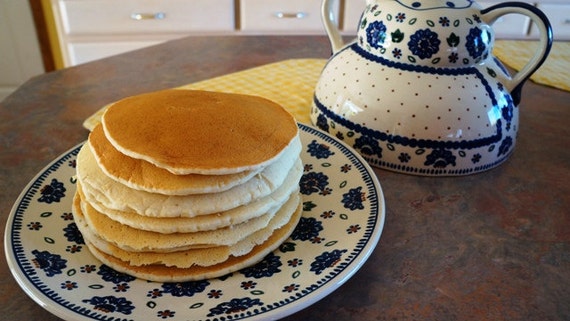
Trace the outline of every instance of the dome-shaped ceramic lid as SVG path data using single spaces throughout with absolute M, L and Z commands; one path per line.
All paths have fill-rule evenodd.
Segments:
M 372 57 L 396 64 L 409 64 L 421 66 L 440 68 L 460 68 L 476 64 L 488 58 L 492 48 L 494 34 L 491 27 L 481 20 L 481 7 L 472 1 L 466 0 L 447 1 L 443 0 L 424 1 L 410 0 L 398 0 L 392 1 L 379 0 L 370 1 L 362 16 L 358 30 L 358 43 L 361 49 Z

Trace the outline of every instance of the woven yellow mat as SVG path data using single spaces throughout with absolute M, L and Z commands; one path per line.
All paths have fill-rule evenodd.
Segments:
M 309 117 L 313 91 L 326 61 L 325 59 L 292 59 L 253 68 L 179 87 L 177 89 L 196 89 L 237 93 L 261 96 L 274 101 L 280 104 L 295 116 L 298 121 L 307 124 L 311 123 Z M 90 130 L 99 122 L 106 106 L 105 106 L 83 122 L 84 127 Z
M 537 83 L 565 90 L 570 92 L 570 42 L 555 41 L 548 57 L 542 66 L 531 76 L 531 80 Z M 521 70 L 532 57 L 538 45 L 538 41 L 501 40 L 496 42 L 493 53 L 498 58 L 506 65 L 516 70 Z

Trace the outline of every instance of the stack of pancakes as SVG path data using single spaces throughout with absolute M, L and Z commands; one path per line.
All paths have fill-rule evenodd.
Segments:
M 302 210 L 298 186 L 302 171 L 300 156 L 301 146 L 297 124 L 292 116 L 280 106 L 261 97 L 192 90 L 165 90 L 126 98 L 111 105 L 103 115 L 101 123 L 95 127 L 77 157 L 77 190 L 73 206 L 74 218 L 90 251 L 104 263 L 118 271 L 153 281 L 180 282 L 221 276 L 258 262 L 287 238 L 298 223 Z

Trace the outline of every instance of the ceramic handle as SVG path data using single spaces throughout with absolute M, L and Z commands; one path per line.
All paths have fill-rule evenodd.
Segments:
M 321 8 L 322 18 L 323 23 L 331 44 L 333 54 L 337 52 L 344 46 L 344 42 L 338 28 L 338 22 L 337 18 L 334 13 L 334 6 L 333 0 L 323 0 Z
M 512 77 L 510 81 L 505 84 L 511 93 L 516 106 L 520 101 L 522 87 L 525 81 L 542 65 L 549 53 L 551 48 L 553 39 L 551 26 L 549 21 L 545 14 L 535 7 L 529 4 L 520 2 L 506 2 L 492 6 L 481 11 L 482 19 L 489 24 L 493 24 L 497 19 L 504 15 L 512 13 L 521 14 L 530 18 L 538 27 L 540 36 L 539 41 L 539 46 L 534 55 L 526 65 Z

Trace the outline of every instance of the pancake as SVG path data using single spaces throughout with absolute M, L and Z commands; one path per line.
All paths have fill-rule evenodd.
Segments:
M 90 243 L 104 253 L 109 255 L 120 256 L 125 258 L 130 257 L 130 259 L 140 259 L 140 254 L 132 254 L 117 247 L 102 239 L 88 224 L 81 207 L 82 203 L 81 199 L 77 193 L 73 201 L 73 213 L 75 222 L 85 241 Z M 192 250 L 185 251 L 170 258 L 170 261 L 177 259 L 181 261 L 179 264 L 183 266 L 189 264 L 186 267 L 194 265 L 203 266 L 211 266 L 225 261 L 229 258 L 231 254 L 229 246 L 220 246 L 206 249 Z M 167 253 L 150 253 L 152 261 L 161 261 L 160 257 L 165 257 Z
M 75 210 L 78 216 L 78 227 L 84 236 L 88 240 L 101 251 L 127 262 L 131 265 L 139 266 L 159 263 L 169 266 L 173 266 L 185 268 L 195 265 L 204 266 L 208 266 L 216 264 L 226 260 L 231 255 L 236 257 L 245 255 L 252 250 L 254 246 L 264 243 L 272 235 L 275 230 L 280 228 L 287 224 L 290 220 L 300 209 L 301 205 L 299 197 L 295 197 L 281 213 L 274 218 L 268 226 L 259 230 L 236 243 L 231 245 L 212 246 L 212 247 L 192 249 L 183 249 L 178 251 L 166 252 L 142 251 L 130 251 L 119 247 L 103 238 L 98 234 L 99 230 L 94 230 L 82 209 Z
M 242 223 L 246 221 L 257 217 L 264 214 L 275 206 L 282 206 L 292 193 L 298 192 L 299 188 L 294 176 L 292 175 L 287 177 L 284 183 L 274 192 L 269 195 L 253 201 L 249 203 L 223 212 L 197 216 L 192 218 L 182 217 L 162 217 L 162 218 L 143 216 L 132 212 L 119 211 L 106 208 L 94 198 L 89 199 L 89 204 L 99 212 L 118 222 L 129 226 L 133 228 L 162 233 L 186 233 L 212 230 Z M 77 182 L 77 192 L 85 199 L 80 182 Z
M 260 261 L 267 255 L 279 247 L 289 236 L 293 231 L 298 223 L 302 213 L 302 202 L 299 206 L 287 224 L 276 230 L 262 243 L 254 246 L 247 254 L 239 256 L 230 255 L 227 260 L 208 266 L 193 265 L 189 267 L 183 267 L 169 266 L 160 263 L 148 264 L 137 266 L 102 251 L 93 244 L 89 239 L 89 233 L 87 228 L 85 242 L 92 254 L 103 263 L 117 271 L 150 281 L 161 282 L 183 282 L 199 280 L 218 277 L 225 275 L 254 264 Z M 214 261 L 215 253 L 211 252 L 201 259 Z M 189 256 L 181 255 L 180 262 L 186 262 Z M 81 222 L 81 214 L 78 212 L 78 222 Z M 81 225 L 80 230 L 85 229 L 85 224 L 77 224 Z M 227 247 L 222 247 L 221 251 L 225 251 Z M 195 254 L 202 250 L 195 250 Z M 194 260 L 199 256 L 193 256 Z
M 98 124 L 89 135 L 88 143 L 100 167 L 107 176 L 131 188 L 144 191 L 169 195 L 180 195 L 210 193 L 221 192 L 243 183 L 251 178 L 262 170 L 263 168 L 225 175 L 204 175 L 198 174 L 176 175 L 162 168 L 156 166 L 144 160 L 132 158 L 118 151 L 108 140 L 105 136 L 102 126 Z
M 283 206 L 274 206 L 265 214 L 242 223 L 223 228 L 207 231 L 188 233 L 174 233 L 166 234 L 136 229 L 112 220 L 97 211 L 86 202 L 81 202 L 81 210 L 86 222 L 95 233 L 106 241 L 124 250 L 131 252 L 172 252 L 190 249 L 213 247 L 218 246 L 233 245 L 258 231 L 274 225 L 278 222 L 287 222 L 299 202 L 299 196 L 296 192 Z
M 110 105 L 102 116 L 101 124 L 93 129 L 86 144 L 80 150 L 76 159 L 77 188 L 74 197 L 72 210 L 76 224 L 90 252 L 103 263 L 118 271 L 151 281 L 166 282 L 183 282 L 218 277 L 254 264 L 274 250 L 293 232 L 302 215 L 303 204 L 298 183 L 303 173 L 303 165 L 300 156 L 302 145 L 294 117 L 277 104 L 261 97 L 194 90 L 163 90 L 124 99 Z
M 298 128 L 294 117 L 278 104 L 264 98 L 256 96 L 194 90 L 176 90 L 170 89 L 129 97 L 112 104 L 102 116 L 102 123 L 105 135 L 114 147 L 122 153 L 131 157 L 145 160 L 178 175 L 192 174 L 223 175 L 262 168 L 275 160 L 298 135 Z
M 287 177 L 293 177 L 298 181 L 302 175 L 302 165 L 299 155 L 301 147 L 300 139 L 297 137 L 283 155 L 264 169 L 263 171 L 244 183 L 219 193 L 173 196 L 135 190 L 113 180 L 103 173 L 99 167 L 88 145 L 83 146 L 77 156 L 77 179 L 81 184 L 87 201 L 94 199 L 105 207 L 113 210 L 136 213 L 144 216 L 157 217 L 192 217 L 226 211 L 251 202 L 258 199 L 269 195 L 282 185 Z

